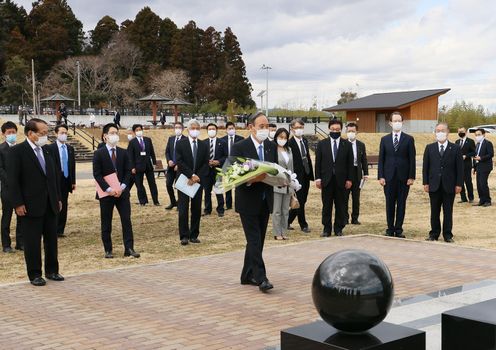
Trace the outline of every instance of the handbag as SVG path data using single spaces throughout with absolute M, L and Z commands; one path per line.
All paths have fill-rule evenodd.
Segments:
M 295 193 L 294 192 L 291 196 L 290 203 L 290 209 L 298 209 L 300 208 L 300 204 Z

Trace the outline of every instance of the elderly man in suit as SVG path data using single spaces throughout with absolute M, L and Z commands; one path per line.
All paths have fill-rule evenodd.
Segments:
M 170 210 L 177 206 L 177 203 L 175 195 L 175 191 L 173 186 L 177 176 L 177 170 L 176 147 L 180 140 L 187 138 L 187 137 L 183 135 L 183 124 L 177 121 L 174 125 L 174 135 L 169 137 L 165 151 L 165 155 L 167 163 L 166 184 L 167 191 L 170 199 L 170 204 L 164 209 Z
M 11 147 L 15 145 L 17 140 L 17 128 L 16 124 L 10 121 L 6 121 L 1 127 L 2 134 L 5 138 L 5 142 L 0 145 L 0 170 L 1 192 L 0 192 L 2 207 L 1 230 L 1 235 L 2 249 L 4 253 L 13 253 L 14 251 L 11 246 L 10 229 L 12 214 L 14 209 L 10 203 L 9 203 L 7 194 L 8 192 L 7 169 L 7 155 Z M 19 228 L 18 222 L 16 222 L 16 241 L 15 250 L 23 250 L 23 245 L 22 234 Z
M 178 208 L 179 232 L 181 245 L 186 245 L 190 242 L 195 244 L 201 243 L 198 237 L 200 233 L 200 228 L 201 210 L 203 186 L 202 181 L 207 175 L 209 170 L 209 154 L 207 145 L 198 139 L 201 127 L 199 122 L 192 118 L 188 123 L 188 137 L 179 141 L 176 146 L 176 158 L 178 169 L 178 177 L 184 175 L 188 180 L 188 184 L 192 185 L 196 183 L 200 184 L 200 187 L 193 198 L 178 190 Z M 191 220 L 189 223 L 189 213 L 190 199 L 191 201 Z
M 65 278 L 59 274 L 59 269 L 57 247 L 57 216 L 62 207 L 60 188 L 60 172 L 58 167 L 55 163 L 53 155 L 43 147 L 48 141 L 48 126 L 44 120 L 33 118 L 26 123 L 24 130 L 26 139 L 23 143 L 13 146 L 8 153 L 7 158 L 8 170 L 7 168 L 8 200 L 15 209 L 24 241 L 24 252 L 28 276 L 31 283 L 36 286 L 44 286 L 46 282 L 42 276 L 41 247 L 41 238 L 43 242 L 45 257 L 45 278 L 56 281 L 61 281 Z
M 104 257 L 108 259 L 113 258 L 113 249 L 111 235 L 112 229 L 113 207 L 117 208 L 121 221 L 124 247 L 124 257 L 130 257 L 139 258 L 141 255 L 134 250 L 134 241 L 131 217 L 131 209 L 129 197 L 129 188 L 131 176 L 131 162 L 127 151 L 123 148 L 117 147 L 119 140 L 119 132 L 116 124 L 110 123 L 104 126 L 102 132 L 105 145 L 94 152 L 93 163 L 93 174 L 94 178 L 101 190 L 106 192 L 106 195 L 96 196 L 100 203 L 101 225 L 101 235 L 105 253 Z M 119 183 L 118 189 L 116 186 L 112 187 L 104 177 L 115 174 Z
M 228 155 L 228 147 L 224 140 L 217 137 L 217 125 L 211 122 L 207 127 L 208 138 L 204 142 L 207 146 L 209 150 L 209 171 L 207 176 L 202 180 L 205 193 L 204 204 L 204 215 L 210 215 L 212 211 L 212 206 L 211 193 L 216 181 L 217 172 L 216 169 L 222 167 Z M 224 196 L 220 193 L 215 194 L 217 201 L 217 206 L 216 210 L 219 217 L 224 217 Z
M 60 178 L 60 190 L 62 198 L 62 209 L 59 214 L 58 217 L 57 233 L 58 237 L 64 237 L 65 228 L 67 220 L 68 206 L 68 197 L 76 188 L 76 171 L 75 152 L 73 147 L 67 143 L 68 131 L 68 127 L 64 124 L 60 124 L 55 127 L 55 132 L 57 136 L 57 141 L 49 145 L 45 146 L 51 153 L 54 157 L 57 168 L 61 175 Z
M 236 134 L 236 128 L 234 123 L 230 121 L 226 123 L 226 129 L 227 135 L 226 135 L 220 139 L 224 140 L 226 142 L 228 151 L 228 158 L 231 154 L 231 151 L 234 144 L 244 139 L 243 137 Z M 232 209 L 232 190 L 225 192 L 225 200 L 226 210 L 228 210 Z
M 466 129 L 462 127 L 458 129 L 458 134 L 459 138 L 455 142 L 461 149 L 464 165 L 464 185 L 462 186 L 462 190 L 460 194 L 461 200 L 459 203 L 467 202 L 472 203 L 474 199 L 474 195 L 472 179 L 472 159 L 475 155 L 475 142 L 471 138 L 467 137 Z
M 258 286 L 260 291 L 265 292 L 273 288 L 273 286 L 268 279 L 262 254 L 270 213 L 273 207 L 273 188 L 262 181 L 267 177 L 263 174 L 248 183 L 237 187 L 235 191 L 235 211 L 239 213 L 247 243 L 245 253 L 244 263 L 241 275 L 241 284 Z M 269 134 L 269 123 L 267 117 L 259 111 L 248 120 L 250 133 L 249 137 L 234 144 L 231 155 L 235 157 L 239 157 L 271 162 L 277 162 L 277 151 L 275 143 L 268 140 Z
M 493 167 L 494 148 L 491 142 L 485 138 L 485 130 L 481 128 L 475 131 L 476 147 L 475 155 L 473 159 L 474 165 L 474 172 L 476 175 L 477 185 L 477 189 L 479 197 L 479 203 L 474 205 L 479 206 L 488 207 L 492 205 L 488 183 L 488 179 Z
M 346 192 L 346 223 L 349 223 L 349 197 L 351 192 L 352 202 L 351 224 L 358 225 L 362 224 L 358 221 L 360 209 L 360 196 L 362 179 L 368 179 L 368 164 L 366 151 L 366 147 L 364 143 L 356 139 L 356 136 L 358 132 L 358 125 L 352 122 L 347 124 L 346 128 L 348 141 L 352 144 L 353 154 L 354 162 L 353 160 L 354 169 L 352 176 L 352 186 L 350 190 Z
M 414 183 L 416 171 L 416 151 L 413 137 L 402 131 L 403 123 L 402 115 L 398 112 L 392 112 L 389 123 L 393 130 L 393 132 L 381 138 L 380 144 L 378 168 L 378 179 L 381 186 L 383 186 L 386 199 L 386 209 L 387 225 L 386 236 L 394 236 L 400 238 L 405 238 L 403 231 L 403 225 L 406 208 L 406 202 L 408 195 L 410 186 Z
M 463 160 L 461 150 L 459 146 L 448 141 L 448 137 L 449 129 L 447 123 L 441 122 L 436 125 L 435 130 L 436 142 L 426 146 L 423 158 L 423 179 L 424 191 L 429 194 L 431 209 L 431 230 L 427 239 L 430 241 L 437 241 L 441 232 L 446 243 L 454 243 L 452 230 L 453 222 L 453 207 L 455 195 L 461 192 L 463 183 Z M 440 215 L 441 207 L 443 210 L 443 224 L 441 229 Z
M 304 136 L 304 121 L 298 118 L 292 120 L 290 125 L 293 136 L 288 142 L 288 146 L 292 149 L 294 171 L 296 174 L 298 180 L 302 187 L 296 194 L 300 207 L 297 209 L 290 209 L 288 221 L 288 229 L 291 230 L 291 225 L 296 217 L 298 221 L 301 230 L 305 233 L 310 233 L 310 229 L 306 220 L 305 209 L 305 205 L 307 201 L 310 184 L 314 179 L 313 167 L 308 142 Z
M 316 187 L 321 190 L 322 206 L 322 220 L 323 228 L 322 237 L 330 237 L 332 230 L 332 212 L 333 206 L 335 207 L 334 228 L 334 232 L 336 236 L 342 236 L 344 227 L 346 226 L 346 192 L 352 187 L 353 157 L 352 145 L 346 140 L 341 138 L 342 126 L 342 121 L 335 119 L 331 119 L 328 124 L 330 137 L 320 141 L 317 146 L 315 167 Z

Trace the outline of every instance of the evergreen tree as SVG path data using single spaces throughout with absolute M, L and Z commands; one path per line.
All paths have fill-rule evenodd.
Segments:
M 90 31 L 91 45 L 91 53 L 99 53 L 110 41 L 115 33 L 119 31 L 119 27 L 116 22 L 111 16 L 105 16 L 99 20 L 94 30 Z
M 137 14 L 133 23 L 127 30 L 128 36 L 132 43 L 136 45 L 142 52 L 145 63 L 156 63 L 160 62 L 159 56 L 160 42 L 159 37 L 162 19 L 152 11 L 149 7 L 145 7 Z
M 171 66 L 172 46 L 172 41 L 174 36 L 178 31 L 177 25 L 169 18 L 165 18 L 160 25 L 159 40 L 158 55 L 159 61 L 158 61 L 163 69 L 167 68 Z
M 199 53 L 198 68 L 200 72 L 200 78 L 195 88 L 196 93 L 200 96 L 202 101 L 214 101 L 217 97 L 217 81 L 219 78 L 224 63 L 222 49 L 222 40 L 221 33 L 217 31 L 212 27 L 208 27 L 204 32 L 201 39 L 201 49 Z

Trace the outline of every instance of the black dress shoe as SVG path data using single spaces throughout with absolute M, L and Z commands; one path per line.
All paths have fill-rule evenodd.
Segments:
M 395 234 L 386 232 L 385 235 L 385 236 L 390 237 L 394 237 L 394 235 Z
M 246 280 L 242 280 L 241 283 L 243 285 L 250 285 L 257 286 L 260 284 L 253 278 Z
M 481 206 L 484 204 L 482 203 L 475 203 L 477 204 L 473 204 L 473 206 Z
M 259 284 L 259 290 L 263 292 L 265 292 L 273 288 L 273 286 L 268 280 L 264 280 L 263 282 Z
M 306 227 L 305 227 L 301 229 L 303 233 L 307 233 L 307 234 L 311 232 L 311 231 L 308 226 Z
M 218 217 L 224 217 L 224 213 L 218 213 Z
M 448 243 L 454 243 L 455 242 L 453 238 L 448 238 L 450 239 L 445 239 L 445 242 Z
M 182 238 L 180 242 L 181 244 L 182 245 L 188 245 L 189 241 L 187 238 L 183 238 L 183 240 Z
M 56 235 L 58 236 L 57 237 L 61 238 L 66 237 L 64 234 L 65 233 L 60 233 Z
M 406 238 L 405 235 L 404 236 L 401 232 L 400 234 L 395 234 L 395 237 L 400 238 Z
M 20 251 L 24 251 L 24 246 L 22 245 L 18 245 L 20 246 L 15 246 L 15 249 Z
M 35 286 L 42 286 L 46 285 L 46 281 L 41 277 L 37 277 L 30 281 L 31 284 Z
M 4 253 L 14 253 L 14 250 L 10 247 L 4 247 L 3 250 Z
M 203 211 L 202 216 L 207 216 L 211 215 L 211 212 L 204 212 Z
M 335 232 L 335 236 L 343 236 L 343 232 L 341 231 L 337 232 Z
M 106 251 L 104 257 L 104 258 L 108 259 L 112 259 L 113 257 L 113 255 L 111 251 Z
M 54 273 L 50 274 L 46 274 L 46 278 L 50 280 L 57 281 L 64 281 L 64 277 L 58 273 Z
M 322 232 L 321 237 L 329 237 L 330 235 L 330 233 L 326 232 Z
M 156 202 L 155 201 L 154 206 L 161 206 L 160 202 Z
M 432 237 L 428 237 L 424 240 L 429 241 L 436 241 L 438 240 Z
M 351 224 L 356 225 L 361 225 L 361 223 L 357 220 L 352 220 Z
M 231 207 L 226 207 L 226 210 L 231 210 L 233 208 Z
M 196 243 L 197 244 L 202 242 L 197 238 L 193 238 L 193 239 L 188 240 L 192 243 Z
M 484 207 L 490 207 L 492 205 L 491 202 L 487 202 L 481 205 Z
M 166 207 L 164 208 L 167 210 L 171 210 L 178 205 L 174 204 L 171 204 Z
M 147 203 L 140 203 L 140 206 L 146 206 Z
M 124 257 L 130 257 L 130 256 L 134 258 L 139 258 L 140 256 L 140 254 L 135 251 L 133 251 L 135 250 L 130 248 L 125 250 Z
M 294 230 L 294 228 L 290 226 L 289 227 L 288 225 L 287 230 Z

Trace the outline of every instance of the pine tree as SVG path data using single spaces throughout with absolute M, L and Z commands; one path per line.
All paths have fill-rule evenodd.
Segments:
M 159 53 L 160 43 L 159 36 L 162 19 L 153 12 L 149 7 L 145 7 L 137 14 L 133 23 L 127 30 L 129 38 L 133 44 L 135 44 L 142 52 L 145 63 L 159 63 Z
M 164 69 L 171 67 L 172 45 L 172 41 L 174 36 L 178 31 L 177 25 L 169 18 L 165 18 L 160 25 L 158 54 L 160 66 Z
M 201 49 L 198 62 L 200 74 L 200 78 L 195 88 L 196 94 L 200 97 L 202 101 L 214 101 L 217 97 L 217 80 L 219 79 L 222 67 L 224 63 L 222 49 L 222 38 L 220 32 L 216 31 L 214 27 L 208 27 L 204 32 L 201 39 Z
M 101 49 L 105 47 L 110 41 L 115 33 L 119 31 L 119 27 L 116 22 L 115 19 L 109 16 L 103 16 L 98 22 L 94 30 L 90 31 L 91 45 L 91 53 L 100 53 Z

